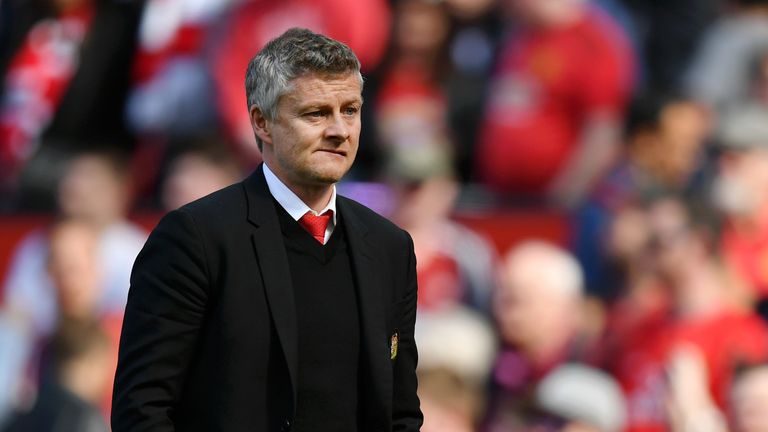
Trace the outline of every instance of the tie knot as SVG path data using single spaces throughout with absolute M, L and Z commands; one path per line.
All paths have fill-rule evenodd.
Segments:
M 318 216 L 311 213 L 313 212 L 308 212 L 301 217 L 298 222 L 307 231 L 319 242 L 324 245 L 325 241 L 325 233 L 329 222 L 333 214 L 333 210 L 329 210 Z

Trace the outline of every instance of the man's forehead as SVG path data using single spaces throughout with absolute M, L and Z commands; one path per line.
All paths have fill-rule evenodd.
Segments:
M 361 95 L 362 91 L 362 84 L 357 73 L 352 72 L 344 74 L 324 74 L 310 73 L 302 75 L 290 81 L 288 90 L 285 95 L 289 97 L 297 98 L 304 100 L 311 98 L 321 99 L 331 93 L 342 93 L 352 95 Z

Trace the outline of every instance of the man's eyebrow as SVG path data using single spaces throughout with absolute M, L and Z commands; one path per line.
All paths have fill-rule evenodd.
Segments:
M 362 96 L 357 96 L 353 98 L 344 102 L 344 105 L 356 103 L 362 104 L 363 103 L 363 99 Z
M 326 107 L 332 105 L 326 101 L 316 100 L 306 100 L 304 101 L 300 101 L 297 105 L 299 109 L 317 108 Z M 355 104 L 363 104 L 363 97 L 356 97 L 342 102 L 342 105 Z

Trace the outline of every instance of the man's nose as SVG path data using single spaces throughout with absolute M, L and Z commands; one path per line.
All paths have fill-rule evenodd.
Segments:
M 325 138 L 330 139 L 339 143 L 346 141 L 350 135 L 350 127 L 341 113 L 335 113 L 331 119 L 329 119 L 330 123 L 325 131 Z

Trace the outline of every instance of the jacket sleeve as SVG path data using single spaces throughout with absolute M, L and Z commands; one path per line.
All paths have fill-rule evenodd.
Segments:
M 113 396 L 111 423 L 113 432 L 142 431 L 174 431 L 173 412 L 184 386 L 185 374 L 193 354 L 207 304 L 208 275 L 204 244 L 192 217 L 181 209 L 167 214 L 153 231 L 136 260 L 131 277 L 131 283 L 122 330 Z
M 406 233 L 408 253 L 408 261 L 406 275 L 407 290 L 404 299 L 400 301 L 403 309 L 399 325 L 398 353 L 393 368 L 393 432 L 406 431 L 410 432 L 419 431 L 423 422 L 423 418 L 417 393 L 417 381 L 416 370 L 418 359 L 417 347 L 414 337 L 414 329 L 416 316 L 417 294 L 416 261 L 412 238 Z

